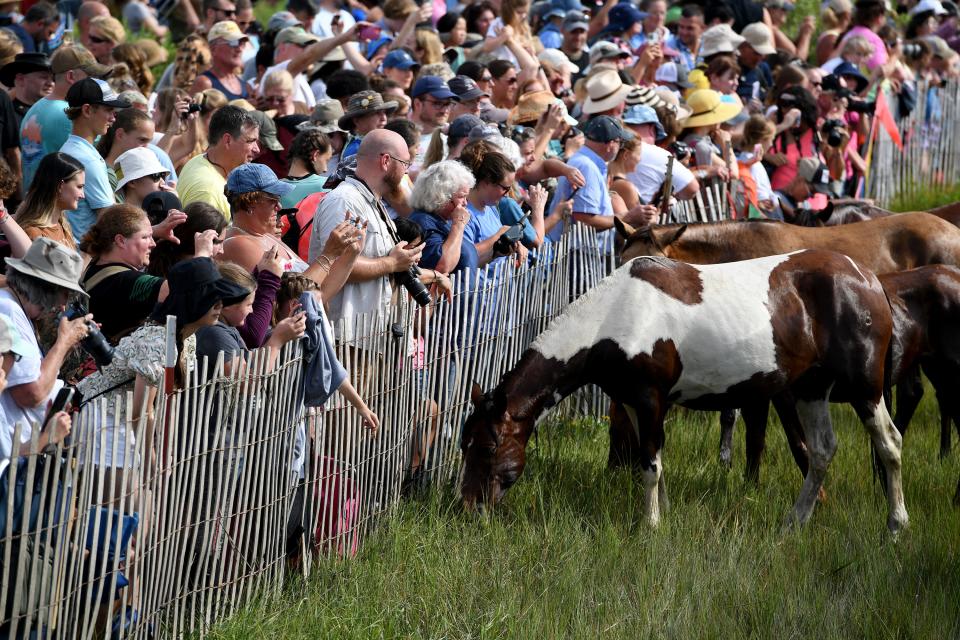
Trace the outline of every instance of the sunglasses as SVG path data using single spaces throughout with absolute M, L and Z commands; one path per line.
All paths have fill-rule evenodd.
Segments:
M 91 34 L 88 36 L 91 42 L 95 44 L 101 44 L 112 43 L 112 40 L 105 39 Z
M 165 179 L 166 175 L 165 173 L 155 173 L 157 174 L 152 174 L 148 176 L 149 179 L 154 182 L 161 182 Z
M 236 9 L 231 9 L 217 8 L 213 10 L 216 12 L 221 13 L 227 16 L 235 16 L 236 14 Z

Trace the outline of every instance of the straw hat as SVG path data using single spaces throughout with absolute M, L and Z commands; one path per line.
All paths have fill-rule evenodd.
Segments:
M 550 106 L 559 101 L 550 90 L 543 90 L 541 91 L 529 92 L 520 96 L 517 105 L 511 110 L 508 119 L 509 124 L 515 124 L 538 120 L 547 110 Z M 564 120 L 573 127 L 578 123 L 564 112 L 565 116 Z
M 742 110 L 742 106 L 723 101 L 720 92 L 708 89 L 703 89 L 692 92 L 686 101 L 692 111 L 691 116 L 681 121 L 681 125 L 685 128 L 705 126 L 722 123 L 734 117 Z
M 596 74 L 586 82 L 586 89 L 588 97 L 582 109 L 583 114 L 593 114 L 612 109 L 625 102 L 627 96 L 631 90 L 630 85 L 625 85 L 616 70 L 606 70 Z
M 343 116 L 339 118 L 338 125 L 345 130 L 352 130 L 353 126 L 353 120 L 355 117 L 365 115 L 379 111 L 386 111 L 390 114 L 397 109 L 398 103 L 395 101 L 384 102 L 382 97 L 378 92 L 370 90 L 365 90 L 352 95 L 349 101 L 347 110 Z

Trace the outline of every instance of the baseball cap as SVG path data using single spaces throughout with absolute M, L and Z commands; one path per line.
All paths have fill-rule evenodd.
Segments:
M 489 93 L 482 91 L 471 77 L 457 75 L 448 82 L 449 89 L 461 100 L 470 100 L 484 96 L 489 97 Z
M 727 24 L 719 24 L 706 29 L 701 36 L 700 56 L 704 58 L 720 53 L 732 53 L 736 51 L 740 44 L 744 42 L 744 37 L 738 34 Z
M 472 114 L 464 114 L 454 119 L 449 125 L 447 134 L 449 138 L 456 140 L 467 138 L 475 127 L 482 127 L 486 124 L 480 118 Z
M 595 64 L 600 61 L 612 58 L 629 58 L 630 54 L 611 42 L 603 41 L 598 41 L 589 49 L 589 61 L 591 65 Z
M 810 188 L 817 193 L 831 194 L 829 170 L 825 165 L 817 159 L 808 157 L 800 159 L 797 166 L 797 174 L 804 180 L 810 184 Z
M 609 116 L 603 115 L 591 118 L 587 123 L 583 129 L 585 137 L 589 140 L 606 143 L 615 140 L 630 140 L 634 138 L 634 134 L 627 130 L 625 130 L 617 120 Z
M 579 11 L 568 11 L 562 24 L 562 30 L 565 32 L 573 31 L 579 29 L 588 30 L 589 25 L 583 13 Z
M 579 68 L 575 64 L 571 62 L 568 56 L 560 49 L 544 48 L 537 56 L 540 61 L 557 70 L 565 70 L 572 74 L 579 73 Z
M 281 181 L 270 168 L 265 165 L 256 163 L 241 164 L 231 171 L 227 178 L 226 189 L 230 194 L 238 194 L 262 191 L 277 196 L 284 196 L 294 189 L 293 185 Z
M 657 141 L 666 137 L 666 133 L 659 121 L 659 119 L 654 109 L 648 105 L 640 104 L 628 106 L 622 115 L 622 119 L 625 124 L 641 125 L 646 124 L 654 124 L 656 132 L 655 134 Z
M 299 21 L 290 11 L 279 11 L 270 17 L 266 30 L 269 31 L 278 32 L 287 27 L 299 25 Z
M 132 105 L 128 102 L 120 99 L 108 83 L 103 80 L 95 78 L 86 78 L 70 86 L 65 97 L 70 108 L 80 107 L 85 104 L 100 105 L 117 108 L 127 108 Z
M 660 65 L 655 74 L 655 81 L 659 84 L 674 84 L 678 87 L 686 89 L 694 87 L 688 78 L 688 74 L 686 68 L 681 63 L 675 62 L 666 62 Z
M 630 26 L 647 18 L 648 14 L 640 10 L 630 2 L 620 2 L 611 9 L 608 13 L 609 22 L 613 25 L 616 30 L 622 30 Z
M 767 8 L 777 9 L 781 9 L 787 11 L 793 11 L 795 7 L 793 3 L 788 0 L 767 0 L 765 4 Z
M 947 12 L 939 0 L 922 0 L 909 10 L 908 15 L 912 16 L 927 12 L 932 12 L 938 16 L 947 14 Z
M 768 26 L 760 21 L 746 26 L 742 31 L 741 35 L 745 42 L 749 45 L 759 54 L 764 56 L 775 54 L 776 50 L 774 46 L 773 36 Z
M 210 29 L 207 34 L 207 41 L 212 42 L 219 39 L 225 40 L 231 42 L 237 42 L 249 39 L 240 29 L 238 25 L 233 21 L 227 20 L 215 23 Z
M 457 95 L 451 91 L 447 83 L 441 78 L 437 76 L 423 76 L 416 81 L 411 92 L 411 97 L 419 97 L 425 94 L 428 94 L 437 99 L 459 99 Z
M 408 51 L 401 48 L 389 52 L 384 59 L 382 64 L 384 68 L 395 68 L 405 70 L 416 68 L 420 66 Z
M 166 191 L 156 191 L 147 195 L 143 200 L 140 207 L 146 212 L 152 225 L 158 224 L 164 220 L 171 209 L 183 210 L 183 206 L 180 200 L 174 192 Z
M 263 112 L 258 110 L 253 110 L 247 114 L 256 120 L 259 126 L 259 132 L 258 137 L 260 144 L 272 151 L 282 151 L 284 148 L 277 138 L 277 126 L 273 119 Z
M 283 29 L 275 35 L 274 44 L 275 47 L 281 44 L 288 43 L 300 46 L 306 46 L 320 40 L 317 36 L 304 30 L 301 26 L 290 26 Z
M 62 46 L 53 53 L 50 59 L 51 68 L 54 74 L 59 74 L 78 69 L 83 71 L 89 76 L 95 78 L 106 78 L 112 73 L 112 67 L 105 65 L 99 64 L 91 53 L 85 49 L 75 46 Z
M 125 185 L 134 180 L 156 174 L 169 174 L 169 170 L 162 165 L 153 151 L 146 147 L 136 147 L 126 151 L 118 156 L 115 162 L 114 167 L 117 179 L 116 192 L 120 192 Z

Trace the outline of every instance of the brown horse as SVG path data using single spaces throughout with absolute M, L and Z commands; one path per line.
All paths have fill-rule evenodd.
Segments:
M 934 215 L 918 212 L 909 214 L 901 214 L 835 227 L 802 227 L 774 221 L 736 221 L 690 225 L 674 224 L 636 230 L 616 220 L 617 231 L 627 239 L 622 256 L 623 262 L 641 255 L 659 255 L 695 264 L 716 264 L 812 248 L 836 251 L 849 256 L 863 266 L 877 273 L 889 273 L 931 264 L 947 264 L 960 266 L 960 229 Z
M 733 263 L 697 266 L 660 258 L 642 258 L 627 263 L 573 303 L 531 345 L 495 389 L 484 395 L 474 388 L 474 411 L 465 423 L 461 446 L 466 460 L 461 492 L 466 508 L 495 504 L 524 471 L 526 445 L 540 414 L 586 383 L 598 384 L 630 416 L 644 483 L 647 516 L 654 525 L 659 521 L 659 503 L 665 495 L 661 472 L 664 416 L 672 404 L 711 410 L 741 406 L 758 398 L 770 398 L 786 391 L 793 394 L 810 453 L 810 463 L 800 494 L 786 522 L 801 525 L 809 519 L 836 445 L 828 408 L 830 390 L 848 397 L 878 450 L 887 473 L 888 526 L 894 534 L 907 523 L 900 476 L 900 439 L 883 401 L 884 367 L 893 325 L 890 309 L 877 278 L 847 257 L 828 251 L 806 251 Z

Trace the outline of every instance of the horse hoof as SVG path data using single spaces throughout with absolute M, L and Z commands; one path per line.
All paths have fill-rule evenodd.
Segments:
M 732 454 L 730 450 L 722 450 L 720 453 L 719 458 L 721 465 L 729 469 L 732 467 Z
M 894 542 L 898 540 L 901 533 L 907 530 L 909 525 L 909 520 L 905 513 L 902 517 L 891 516 L 888 520 L 887 524 L 891 537 Z
M 819 490 L 817 499 L 819 503 L 824 504 L 828 501 L 828 497 L 825 490 L 822 486 Z

